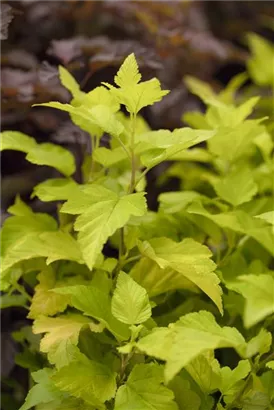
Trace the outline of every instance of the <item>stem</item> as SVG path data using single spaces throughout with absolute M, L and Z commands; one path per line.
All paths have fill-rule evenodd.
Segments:
M 30 295 L 25 291 L 24 287 L 17 283 L 14 283 L 13 285 L 14 289 L 15 289 L 24 296 L 25 296 L 28 301 L 31 302 L 32 302 L 32 299 Z
M 242 396 L 245 391 L 252 376 L 252 373 L 250 373 L 247 378 L 242 388 L 238 393 L 235 398 L 226 408 L 226 410 L 232 410 L 235 406 L 236 403 L 237 405 L 237 402 Z
M 265 366 L 267 362 L 273 359 L 274 359 L 274 352 L 273 352 L 269 354 L 259 365 L 257 369 L 257 371 L 261 369 Z
M 134 354 L 134 351 L 131 352 L 131 353 L 124 355 L 123 353 L 121 356 L 121 366 L 119 376 L 119 385 L 121 385 L 125 376 L 125 372 L 127 367 L 130 360 Z
M 130 145 L 131 165 L 131 179 L 129 189 L 129 193 L 133 193 L 136 185 L 135 181 L 136 167 L 136 161 L 134 151 L 135 140 L 136 120 L 136 114 L 132 114 L 130 115 L 131 121 L 131 132 Z
M 120 229 L 120 233 L 119 250 L 119 261 L 120 265 L 121 265 L 124 258 L 126 252 L 124 240 L 124 228 L 122 228 Z
M 134 256 L 125 260 L 123 263 L 121 267 L 123 267 L 129 263 L 136 261 L 140 259 L 141 255 L 136 255 L 138 256 Z
M 134 190 L 139 183 L 146 175 L 150 170 L 152 168 L 146 168 L 141 174 L 139 178 L 136 180 L 134 188 Z

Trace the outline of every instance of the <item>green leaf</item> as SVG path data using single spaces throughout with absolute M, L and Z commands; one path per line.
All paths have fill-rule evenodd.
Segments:
M 244 123 L 244 120 L 251 114 L 254 107 L 259 101 L 260 97 L 256 96 L 250 98 L 242 104 L 237 107 L 231 104 L 229 105 L 222 103 L 213 103 L 206 113 L 206 118 L 208 123 L 213 129 L 221 127 L 226 127 L 232 129 Z M 254 122 L 255 124 L 263 120 L 261 119 Z
M 262 86 L 273 86 L 274 76 L 272 68 L 274 63 L 274 49 L 273 45 L 264 38 L 254 33 L 249 33 L 247 37 L 248 45 L 251 50 L 252 55 L 247 64 L 248 69 L 251 76 L 255 83 Z
M 274 234 L 274 211 L 270 211 L 259 215 L 257 215 L 254 217 L 261 219 L 265 221 L 273 226 L 272 231 Z
M 35 287 L 35 292 L 32 301 L 28 317 L 34 319 L 41 315 L 52 316 L 59 312 L 63 312 L 66 308 L 68 304 L 69 298 L 65 295 L 58 294 L 51 291 L 58 285 L 53 268 L 49 266 L 36 276 L 40 283 Z
M 116 230 L 124 226 L 132 215 L 137 216 L 142 216 L 146 211 L 146 202 L 144 197 L 144 193 L 137 193 L 119 197 L 116 193 L 101 186 L 91 185 L 80 197 L 70 199 L 63 206 L 61 212 L 76 214 L 82 213 L 76 220 L 75 225 L 75 230 L 79 232 L 78 239 L 83 255 L 84 259 L 90 270 L 92 269 L 97 258 L 108 238 L 114 234 Z
M 237 281 L 228 285 L 229 288 L 243 295 L 245 299 L 245 305 L 243 319 L 245 327 L 250 328 L 270 315 L 274 313 L 274 279 L 272 275 L 268 274 L 255 275 L 251 274 L 247 275 L 242 275 L 237 277 Z
M 121 271 L 117 280 L 116 288 L 114 292 L 112 300 L 111 309 L 113 316 L 121 322 L 132 325 L 142 323 L 146 321 L 150 318 L 151 314 L 151 308 L 148 296 L 146 290 L 137 283 L 127 274 Z
M 57 260 L 68 260 L 75 261 L 79 263 L 84 263 L 82 255 L 79 244 L 69 233 L 61 231 L 54 232 L 46 232 L 39 235 L 43 242 L 47 256 L 47 265 Z
M 163 385 L 164 378 L 163 375 L 163 370 L 161 366 L 155 363 L 148 364 L 141 364 L 135 365 L 125 384 L 118 389 L 115 400 L 115 405 L 114 410 L 149 410 L 153 409 L 162 410 L 178 410 L 178 407 L 174 401 L 174 396 L 171 390 Z
M 60 401 L 56 401 L 48 403 L 43 405 L 39 405 L 39 407 L 37 407 L 37 410 L 95 410 L 97 409 L 93 406 L 86 403 L 81 399 L 77 399 L 72 397 L 68 398 L 64 398 L 60 403 Z
M 18 306 L 26 307 L 28 301 L 26 297 L 27 296 L 15 294 L 11 295 L 7 294 L 4 294 L 0 296 L 0 303 L 1 309 Z
M 165 192 L 160 194 L 158 198 L 159 202 L 159 210 L 162 212 L 172 214 L 179 212 L 186 208 L 186 206 L 191 204 L 195 199 L 198 199 L 202 196 L 197 192 L 193 191 L 183 191 L 181 192 Z
M 161 90 L 160 82 L 156 78 L 140 83 L 141 77 L 139 73 L 138 66 L 134 54 L 130 54 L 125 60 L 118 72 L 115 78 L 115 83 L 121 88 L 116 88 L 106 83 L 102 83 L 110 89 L 111 93 L 116 97 L 118 102 L 125 105 L 128 112 L 136 115 L 145 106 L 152 105 L 156 102 L 161 101 L 162 97 L 170 92 L 166 90 Z
M 175 400 L 178 406 L 179 410 L 201 410 L 201 400 L 197 393 L 191 389 L 190 384 L 188 380 L 184 379 L 180 376 L 175 376 L 169 384 L 168 387 L 174 392 Z
M 251 370 L 250 364 L 248 360 L 243 360 L 238 363 L 237 367 L 232 370 L 228 367 L 221 368 L 221 381 L 219 389 L 224 396 L 230 396 L 234 397 L 239 390 L 239 382 L 240 382 L 247 377 Z
M 152 297 L 174 290 L 179 289 L 188 289 L 194 292 L 197 292 L 197 289 L 193 282 L 192 282 L 185 276 L 180 272 L 171 268 L 167 268 L 163 269 L 155 262 L 149 258 L 143 256 L 134 266 L 130 272 L 130 276 L 140 285 L 145 288 L 149 296 Z
M 212 131 L 202 130 L 197 131 L 186 127 L 185 128 L 175 129 L 172 133 L 168 130 L 153 131 L 142 134 L 137 137 L 136 141 L 138 144 L 135 152 L 140 154 L 141 161 L 144 166 L 151 168 L 160 163 L 167 160 L 171 160 L 190 147 L 212 138 L 216 132 Z
M 266 363 L 266 367 L 270 368 L 270 369 L 274 370 L 274 360 L 271 360 L 273 361 L 268 361 L 270 362 Z
M 34 187 L 32 197 L 37 196 L 41 200 L 45 202 L 52 201 L 67 200 L 72 194 L 75 190 L 76 195 L 78 191 L 78 186 L 76 182 L 71 179 L 57 178 L 53 178 L 55 179 L 50 179 L 43 182 L 39 184 Z
M 53 375 L 53 370 L 45 368 L 36 372 L 32 373 L 32 377 L 37 384 L 32 387 L 29 392 L 25 400 L 25 403 L 21 406 L 19 410 L 26 410 L 31 409 L 41 403 L 48 403 L 55 400 L 61 400 L 63 395 L 54 385 L 51 379 L 52 373 Z
M 219 197 L 223 199 L 228 202 L 234 206 L 237 206 L 241 204 L 249 201 L 257 194 L 258 188 L 252 177 L 251 171 L 246 168 L 242 169 L 235 168 L 234 170 L 214 184 L 214 188 Z
M 44 143 L 42 144 L 37 144 L 37 146 L 28 152 L 26 159 L 30 162 L 38 165 L 42 165 L 51 166 L 55 168 L 65 175 L 68 176 L 72 175 L 75 171 L 75 161 L 73 155 L 68 151 L 62 147 L 49 143 Z
M 7 218 L 4 223 L 2 228 L 1 235 L 2 270 L 2 273 L 19 262 L 25 260 L 42 256 L 48 256 L 44 246 L 43 241 L 39 238 L 39 234 L 46 232 L 55 231 L 57 227 L 56 221 L 50 216 L 46 214 L 34 213 L 26 206 L 22 205 L 21 200 L 19 204 L 18 199 L 17 199 L 14 206 L 10 207 L 10 211 L 16 213 L 18 215 Z
M 203 206 L 199 201 L 195 201 L 187 208 L 187 212 L 197 215 L 201 215 L 209 219 L 219 226 L 224 229 L 228 229 L 239 233 L 247 235 L 253 238 L 258 242 L 269 252 L 274 256 L 273 241 L 273 237 L 272 228 L 262 221 L 240 210 L 230 212 L 226 212 L 217 214 L 210 214 Z
M 270 402 L 269 398 L 265 393 L 261 391 L 251 390 L 244 398 L 243 402 L 242 403 L 242 410 L 265 410 L 272 409 L 268 406 L 270 406 Z
M 4 131 L 2 132 L 1 133 L 1 151 L 8 150 L 14 150 L 23 152 L 27 153 L 31 151 L 32 149 L 36 147 L 36 142 L 34 138 L 30 137 L 23 133 L 16 131 Z
M 272 337 L 271 333 L 262 328 L 258 334 L 250 340 L 248 341 L 247 346 L 246 353 L 245 357 L 250 358 L 255 355 L 259 354 L 259 357 L 268 352 L 270 349 L 272 341 Z
M 123 132 L 124 128 L 121 122 L 117 120 L 115 115 L 109 107 L 105 105 L 97 105 L 90 108 L 83 106 L 75 107 L 69 104 L 64 104 L 57 102 L 48 102 L 50 103 L 38 104 L 35 105 L 50 107 L 58 109 L 69 113 L 73 115 L 73 121 L 81 128 L 92 134 L 96 134 L 96 136 L 99 131 L 99 134 L 104 131 L 110 134 L 115 136 L 119 136 Z M 96 127 L 94 130 L 94 126 Z
M 211 86 L 204 82 L 194 77 L 190 76 L 184 76 L 184 81 L 187 87 L 192 93 L 193 94 L 197 95 L 204 103 L 208 104 L 212 102 L 218 102 L 218 97 L 212 89 Z
M 208 140 L 208 148 L 211 153 L 228 161 L 235 161 L 248 153 L 252 145 L 255 138 L 261 133 L 261 129 L 259 125 L 257 120 L 248 120 L 234 127 L 220 127 L 213 137 Z
M 239 352 L 243 352 L 245 348 L 245 341 L 243 337 L 236 328 L 226 327 L 220 327 L 216 322 L 212 314 L 205 311 L 201 311 L 197 313 L 191 313 L 181 317 L 179 321 L 171 325 L 167 328 L 157 328 L 152 330 L 151 333 L 139 340 L 136 344 L 137 348 L 148 355 L 166 361 L 165 372 L 165 380 L 168 382 L 184 367 L 201 354 L 209 350 L 227 347 L 233 347 Z
M 222 291 L 219 285 L 220 281 L 217 275 L 213 272 L 216 266 L 214 262 L 210 259 L 211 253 L 208 248 L 189 238 L 185 239 L 181 242 L 177 243 L 167 238 L 157 238 L 143 243 L 139 245 L 141 252 L 146 256 L 153 260 L 163 269 L 170 268 L 178 272 L 192 282 L 207 294 L 217 306 L 222 314 L 222 298 L 221 300 Z
M 34 138 L 28 136 L 19 132 L 7 131 L 1 133 L 2 143 L 1 150 L 11 149 L 27 153 L 26 159 L 33 164 L 50 166 L 55 168 L 65 175 L 68 176 L 72 175 L 75 171 L 75 161 L 73 155 L 67 150 L 57 145 L 51 143 L 47 143 L 37 144 Z
M 58 389 L 71 395 L 77 398 L 80 398 L 99 409 L 104 409 L 104 402 L 114 397 L 116 389 L 116 375 L 110 368 L 103 364 L 88 359 L 83 354 L 81 361 L 71 363 L 67 366 L 63 367 L 53 375 L 52 379 L 55 385 Z
M 79 85 L 74 78 L 65 67 L 61 66 L 59 66 L 59 75 L 62 85 L 68 89 L 74 97 L 81 95 L 81 93 Z
M 209 394 L 214 391 L 217 390 L 220 384 L 220 367 L 219 362 L 215 359 L 213 351 L 207 351 L 197 357 L 193 360 L 186 366 L 186 370 L 200 387 L 204 394 Z
M 132 52 L 125 60 L 117 73 L 117 74 L 114 79 L 116 85 L 122 88 L 129 87 L 133 86 L 139 83 L 142 77 L 139 71 L 138 65 L 134 54 Z
M 70 296 L 70 305 L 81 311 L 86 315 L 90 316 L 98 320 L 112 333 L 120 340 L 125 340 L 129 338 L 130 332 L 127 326 L 116 319 L 111 312 L 111 300 L 109 295 L 105 292 L 93 286 L 77 285 L 79 286 L 72 286 L 55 289 L 55 291 L 60 296 Z
M 46 335 L 42 338 L 40 346 L 40 351 L 48 354 L 48 359 L 50 363 L 56 365 L 57 369 L 67 365 L 72 359 L 74 351 L 75 352 L 71 346 L 77 346 L 78 342 L 79 334 L 82 328 L 93 323 L 88 319 L 81 315 L 73 314 L 68 314 L 53 318 L 43 316 L 39 316 L 34 322 L 33 329 L 34 334 L 46 333 Z
M 33 216 L 33 212 L 31 208 L 24 202 L 21 199 L 19 195 L 17 195 L 15 199 L 15 200 L 14 204 L 9 207 L 7 211 L 11 214 L 17 216 L 28 216 L 32 217 Z

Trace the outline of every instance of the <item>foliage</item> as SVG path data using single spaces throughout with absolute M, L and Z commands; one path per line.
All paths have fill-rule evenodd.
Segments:
M 184 117 L 191 127 L 153 131 L 140 117 L 140 110 L 161 100 L 167 93 L 156 78 L 143 82 L 134 53 L 125 59 L 114 79 L 115 85 L 105 84 L 85 94 L 64 66 L 59 69 L 61 81 L 73 96 L 70 104 L 55 102 L 39 104 L 68 112 L 73 122 L 90 135 L 92 154 L 86 153 L 80 184 L 73 179 L 75 169 L 74 158 L 70 152 L 52 144 L 37 144 L 30 136 L 8 130 L 2 133 L 2 149 L 22 150 L 28 161 L 58 169 L 64 176 L 42 182 L 34 190 L 34 195 L 46 202 L 57 201 L 57 220 L 49 215 L 34 212 L 18 196 L 2 229 L 2 289 L 5 293 L 3 307 L 22 304 L 33 321 L 32 336 L 41 335 L 39 353 L 28 335 L 28 344 L 41 360 L 35 371 L 25 358 L 25 366 L 31 371 L 34 382 L 21 409 L 142 410 L 154 408 L 160 410 L 269 409 L 274 405 L 272 333 L 274 329 L 273 312 L 274 295 L 273 246 L 273 188 L 271 183 L 273 142 L 264 118 L 250 117 L 258 103 L 257 96 L 238 103 L 235 94 L 245 77 L 235 78 L 219 95 L 205 83 L 189 77 L 185 79 L 191 91 L 202 99 L 207 108 L 205 113 L 189 113 Z M 158 180 L 158 185 L 171 175 L 180 180 L 181 192 L 165 192 L 159 196 L 159 208 L 157 212 L 149 210 L 147 205 L 146 176 L 149 171 L 164 161 L 173 161 L 166 174 Z M 252 76 L 261 62 L 256 53 L 251 65 Z M 106 133 L 109 138 L 108 147 L 101 147 L 101 140 Z M 17 333 L 17 340 L 26 338 Z

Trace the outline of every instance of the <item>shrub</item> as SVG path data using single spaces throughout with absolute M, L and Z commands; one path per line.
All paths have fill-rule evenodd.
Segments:
M 35 407 L 40 410 L 53 409 L 175 410 L 244 409 L 269 409 L 273 403 L 274 364 L 272 342 L 274 303 L 274 277 L 271 268 L 273 253 L 273 164 L 271 159 L 273 144 L 270 134 L 273 124 L 255 114 L 262 111 L 258 96 L 239 101 L 235 93 L 246 80 L 246 74 L 237 75 L 218 95 L 206 84 L 192 77 L 185 78 L 189 89 L 201 99 L 207 107 L 205 113 L 186 113 L 183 120 L 191 126 L 170 131 L 164 129 L 152 131 L 140 115 L 140 110 L 161 100 L 167 93 L 156 78 L 142 82 L 135 57 L 132 53 L 125 60 L 114 79 L 115 85 L 105 84 L 87 93 L 82 92 L 74 79 L 64 67 L 60 67 L 61 82 L 72 94 L 71 104 L 52 102 L 41 105 L 67 111 L 76 125 L 91 135 L 92 154 L 86 153 L 82 167 L 81 184 L 74 181 L 75 163 L 73 155 L 64 148 L 50 143 L 36 143 L 35 139 L 16 131 L 3 131 L 2 136 L 2 150 L 10 149 L 25 152 L 28 162 L 53 167 L 63 176 L 42 182 L 34 188 L 33 195 L 44 201 L 57 201 L 57 217 L 35 212 L 18 197 L 9 209 L 10 217 L 6 219 L 2 231 L 2 307 L 23 306 L 28 312 L 28 318 L 33 320 L 32 333 L 27 326 L 15 333 L 13 338 L 24 343 L 24 349 L 17 357 L 17 362 L 31 371 L 34 382 L 21 409 L 25 410 Z M 177 192 L 161 192 L 157 211 L 147 209 L 146 174 L 164 161 L 172 161 L 171 165 L 156 183 L 160 185 L 170 178 L 176 178 L 180 188 Z M 272 58 L 273 48 L 253 34 L 249 42 L 255 49 L 249 63 L 251 76 L 264 86 L 271 84 L 273 75 L 256 54 L 260 43 Z M 109 137 L 104 147 L 99 143 L 105 134 Z

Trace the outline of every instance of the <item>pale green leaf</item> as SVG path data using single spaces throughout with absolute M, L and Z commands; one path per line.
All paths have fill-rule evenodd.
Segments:
M 50 179 L 43 182 L 39 184 L 34 187 L 32 197 L 36 196 L 44 202 L 51 201 L 67 200 L 71 196 L 73 192 L 78 193 L 78 186 L 76 182 L 71 179 L 57 178 L 53 178 L 55 179 Z
M 58 285 L 54 271 L 51 266 L 47 266 L 37 277 L 39 284 L 35 288 L 35 292 L 32 301 L 28 317 L 34 319 L 42 315 L 52 316 L 59 312 L 63 312 L 66 308 L 68 304 L 69 298 L 65 295 L 57 294 L 51 291 L 53 289 Z
M 7 211 L 11 214 L 17 216 L 33 216 L 33 212 L 31 208 L 24 202 L 21 199 L 19 195 L 17 195 L 15 199 L 15 200 L 14 204 L 9 207 Z
M 120 106 L 109 90 L 102 86 L 99 86 L 88 92 L 82 100 L 82 104 L 89 108 L 99 105 L 107 106 L 113 113 L 115 113 L 119 110 Z M 117 119 L 121 119 L 118 116 L 117 117 Z
M 111 167 L 116 164 L 127 159 L 127 154 L 123 148 L 122 147 L 118 147 L 113 149 L 112 150 L 105 147 L 99 147 L 94 151 L 93 155 L 93 159 L 98 163 L 108 168 Z
M 92 360 L 88 360 L 86 356 L 82 355 L 81 361 L 71 363 L 67 366 L 63 367 L 54 374 L 52 378 L 55 385 L 58 389 L 71 395 L 77 398 L 80 398 L 99 409 L 104 409 L 104 402 L 113 398 L 116 390 L 116 374 L 107 366 Z
M 205 394 L 209 394 L 217 390 L 220 384 L 220 367 L 219 362 L 215 359 L 213 351 L 208 351 L 193 359 L 185 368 L 201 389 Z
M 79 85 L 72 75 L 69 72 L 65 67 L 61 66 L 59 66 L 59 75 L 62 85 L 68 89 L 74 97 L 80 96 L 78 95 L 81 94 L 81 93 Z
M 184 82 L 185 82 L 187 87 L 192 93 L 193 94 L 197 95 L 203 102 L 207 104 L 211 102 L 218 102 L 218 97 L 209 84 L 206 83 L 202 81 L 197 78 L 190 76 L 185 76 L 184 78 Z
M 265 221 L 273 226 L 273 234 L 274 232 L 274 211 L 270 211 L 259 215 L 257 215 L 254 217 L 261 219 Z
M 65 175 L 69 176 L 75 172 L 75 161 L 73 155 L 67 150 L 57 145 L 50 143 L 44 143 L 40 144 L 36 143 L 35 139 L 28 136 L 19 132 L 6 131 L 1 135 L 2 139 L 2 143 L 1 150 L 11 149 L 24 152 L 27 154 L 26 159 L 30 162 L 38 165 L 42 165 L 51 166 L 55 168 Z
M 268 352 L 270 349 L 272 341 L 272 337 L 271 333 L 262 328 L 259 333 L 250 340 L 248 341 L 247 346 L 246 353 L 245 357 L 249 358 L 255 355 L 259 354 L 259 357 Z
M 174 401 L 174 396 L 172 391 L 163 385 L 164 378 L 163 375 L 163 370 L 161 366 L 155 363 L 148 364 L 141 364 L 135 365 L 125 384 L 118 389 L 115 400 L 115 405 L 114 410 L 150 410 L 154 409 L 161 410 L 178 410 L 178 407 Z
M 195 129 L 209 129 L 211 128 L 207 122 L 206 119 L 205 115 L 203 114 L 199 111 L 193 111 L 189 112 L 185 112 L 182 117 L 182 121 L 183 121 L 190 126 Z
M 198 192 L 192 191 L 184 191 L 180 192 L 165 192 L 160 194 L 158 198 L 159 202 L 159 210 L 165 213 L 168 213 L 173 214 L 182 210 L 186 208 L 187 205 L 192 204 L 193 200 L 201 198 L 201 196 Z
M 19 306 L 26 307 L 27 305 L 28 300 L 27 299 L 24 295 L 15 294 L 11 295 L 7 294 L 4 294 L 0 296 L 0 305 L 1 309 L 9 308 L 10 307 Z
M 50 402 L 46 404 L 40 405 L 37 406 L 37 410 L 95 410 L 97 409 L 93 406 L 88 404 L 81 399 L 77 399 L 72 397 L 68 398 L 64 398 L 61 402 L 59 401 Z
M 125 105 L 128 112 L 135 115 L 144 107 L 155 103 L 161 100 L 163 96 L 170 92 L 166 90 L 161 90 L 160 82 L 156 78 L 140 83 L 141 77 L 134 54 L 130 54 L 125 60 L 115 77 L 115 82 L 119 88 L 116 88 L 106 83 L 102 83 L 111 90 L 110 91 L 116 98 L 119 103 Z
M 266 367 L 270 368 L 270 369 L 274 370 L 274 360 L 271 360 L 273 361 L 268 361 L 270 362 L 266 363 Z
M 36 383 L 30 390 L 25 400 L 25 403 L 21 406 L 19 410 L 26 410 L 31 409 L 41 403 L 48 403 L 55 400 L 62 400 L 63 395 L 54 385 L 51 379 L 52 373 L 53 375 L 53 370 L 45 368 L 43 369 L 31 374 L 33 378 Z
M 18 215 L 7 218 L 2 226 L 1 237 L 2 273 L 20 261 L 43 256 L 47 257 L 48 256 L 41 239 L 39 239 L 39 234 L 46 232 L 51 232 L 57 230 L 57 223 L 52 217 L 46 214 L 36 213 L 33 212 L 27 207 L 17 200 L 14 206 L 10 207 L 10 210 Z
M 151 314 L 151 308 L 148 296 L 146 290 L 137 283 L 127 274 L 121 271 L 117 280 L 116 288 L 114 292 L 111 305 L 111 309 L 113 316 L 117 319 L 122 322 L 130 325 L 143 323 L 150 318 Z
M 58 369 L 68 364 L 71 360 L 71 346 L 77 346 L 78 342 L 79 334 L 82 328 L 92 323 L 89 319 L 81 315 L 73 314 L 68 314 L 53 318 L 43 316 L 39 316 L 34 322 L 33 327 L 33 334 L 47 333 L 42 339 L 40 346 L 40 351 L 48 354 L 48 359 L 51 364 L 55 364 Z
M 67 150 L 57 145 L 49 143 L 43 143 L 41 144 L 37 144 L 37 146 L 29 151 L 26 157 L 29 162 L 40 165 L 44 165 L 51 166 L 55 168 L 65 175 L 68 176 L 72 175 L 75 171 L 75 161 L 73 155 Z
M 246 168 L 242 169 L 235 168 L 235 169 L 224 177 L 214 184 L 214 188 L 219 197 L 223 199 L 233 205 L 237 206 L 243 203 L 251 200 L 256 194 L 258 190 L 257 186 L 252 177 L 251 171 Z
M 256 96 L 249 99 L 242 104 L 237 107 L 231 104 L 229 105 L 222 103 L 217 103 L 213 102 L 212 106 L 208 110 L 206 114 L 206 118 L 208 123 L 213 129 L 221 127 L 225 127 L 233 129 L 243 123 L 246 118 L 252 113 L 254 106 L 259 102 L 260 97 Z
M 220 127 L 213 137 L 208 140 L 208 147 L 210 152 L 215 155 L 229 161 L 234 161 L 247 154 L 252 146 L 254 140 L 261 132 L 261 130 L 257 120 L 246 120 L 246 121 L 234 127 Z
M 161 162 L 175 158 L 186 149 L 209 139 L 213 137 L 215 132 L 204 130 L 198 131 L 185 127 L 186 128 L 175 129 L 172 133 L 167 130 L 152 131 L 138 136 L 138 144 L 135 151 L 140 154 L 141 161 L 144 166 L 151 168 Z
M 239 382 L 246 378 L 252 369 L 248 360 L 242 360 L 238 363 L 237 367 L 232 370 L 228 367 L 222 367 L 221 370 L 221 382 L 219 388 L 223 395 L 228 396 L 233 396 L 238 392 L 239 388 Z
M 154 261 L 147 257 L 143 257 L 141 260 L 136 263 L 130 272 L 130 276 L 140 285 L 147 290 L 149 296 L 152 297 L 174 290 L 179 289 L 187 289 L 197 293 L 197 287 L 185 276 L 180 272 L 168 267 L 163 269 Z
M 136 344 L 138 349 L 150 356 L 166 361 L 165 374 L 165 380 L 170 381 L 181 369 L 187 365 L 194 359 L 201 354 L 207 351 L 219 348 L 232 347 L 239 352 L 243 352 L 245 348 L 245 341 L 243 337 L 236 328 L 226 327 L 220 327 L 216 322 L 212 314 L 205 311 L 201 311 L 198 313 L 191 313 L 181 317 L 179 321 L 171 325 L 167 328 L 157 328 L 152 330 L 151 333 L 139 340 Z
M 75 261 L 79 263 L 84 263 L 82 255 L 79 244 L 69 233 L 61 231 L 54 232 L 46 232 L 39 235 L 43 242 L 45 250 L 47 254 L 47 265 L 57 260 L 68 260 Z
M 114 192 L 102 187 L 91 185 L 80 197 L 69 199 L 67 203 L 62 207 L 61 211 L 69 213 L 82 213 L 76 220 L 75 225 L 75 230 L 79 232 L 78 239 L 83 255 L 84 260 L 91 270 L 94 265 L 96 259 L 108 238 L 114 234 L 116 230 L 124 226 L 131 216 L 142 216 L 146 211 L 146 202 L 144 197 L 144 193 L 140 193 L 132 194 L 120 197 Z
M 167 90 L 162 90 L 159 80 L 155 78 L 129 87 L 117 88 L 113 87 L 105 83 L 103 84 L 110 88 L 110 90 L 117 99 L 119 103 L 125 105 L 128 112 L 136 115 L 143 108 L 147 106 L 152 105 L 157 102 L 161 101 L 163 97 L 170 92 Z
M 274 383 L 274 371 L 270 370 L 269 370 L 267 371 L 266 371 L 261 375 L 260 380 L 263 386 L 264 390 L 268 395 L 271 401 L 273 401 L 274 397 L 274 387 L 273 389 Z
M 36 142 L 34 138 L 30 137 L 23 133 L 16 131 L 5 131 L 1 132 L 1 151 L 8 150 L 14 150 L 23 152 L 27 153 L 29 152 L 36 147 Z
M 252 78 L 258 85 L 265 86 L 273 86 L 274 78 L 273 68 L 274 60 L 274 48 L 272 44 L 264 38 L 254 33 L 249 33 L 247 37 L 249 47 L 252 53 L 251 57 L 247 63 L 248 70 Z
M 223 90 L 219 93 L 219 97 L 221 101 L 227 104 L 231 104 L 234 102 L 235 96 L 236 91 L 248 80 L 248 76 L 246 72 L 241 72 L 243 73 L 238 74 L 231 79 L 224 90 Z
M 55 292 L 60 296 L 70 297 L 69 304 L 81 311 L 86 315 L 93 317 L 99 321 L 112 333 L 120 340 L 125 340 L 129 338 L 130 332 L 127 326 L 116 319 L 111 312 L 111 301 L 110 297 L 106 292 L 99 289 L 94 286 L 87 286 L 79 285 L 77 286 L 72 286 L 56 289 Z
M 269 252 L 274 256 L 273 240 L 273 236 L 272 227 L 265 222 L 253 217 L 245 212 L 239 210 L 235 211 L 216 214 L 210 214 L 203 206 L 199 201 L 195 201 L 187 208 L 187 212 L 197 215 L 201 215 L 209 219 L 219 226 L 224 229 L 228 229 L 242 234 L 247 235 L 253 238 L 263 246 Z
M 201 410 L 201 400 L 199 396 L 196 392 L 191 389 L 190 384 L 188 380 L 184 379 L 180 376 L 175 376 L 169 384 L 168 387 L 174 392 L 175 400 L 178 406 L 179 410 Z
M 244 315 L 243 316 L 244 324 L 246 328 L 250 328 L 270 315 L 274 313 L 274 279 L 272 275 L 268 274 L 255 275 L 251 274 L 247 275 L 242 275 L 237 277 L 237 282 L 234 282 L 228 285 L 231 289 L 243 295 L 245 299 Z
M 57 102 L 48 102 L 50 103 L 39 104 L 35 104 L 37 105 L 55 108 L 64 111 L 68 112 L 73 115 L 73 121 L 79 126 L 88 132 L 94 133 L 94 126 L 96 126 L 95 131 L 99 127 L 102 132 L 104 131 L 110 134 L 115 136 L 119 136 L 123 132 L 124 128 L 121 122 L 117 120 L 115 115 L 109 107 L 105 105 L 97 105 L 90 108 L 84 106 L 74 107 L 69 104 L 64 104 Z M 76 122 L 75 119 L 79 119 Z
M 139 71 L 138 65 L 135 57 L 134 53 L 131 53 L 124 61 L 116 75 L 114 79 L 116 85 L 122 88 L 125 87 L 130 87 L 135 85 L 139 83 L 142 77 Z
M 272 410 L 270 406 L 270 401 L 268 395 L 261 391 L 251 390 L 250 390 L 247 395 L 246 394 L 242 402 L 242 410 Z
M 192 282 L 207 294 L 217 306 L 221 313 L 222 311 L 222 298 L 221 300 L 222 291 L 219 285 L 220 281 L 217 275 L 213 272 L 216 266 L 214 262 L 210 258 L 212 254 L 208 248 L 189 238 L 185 239 L 181 242 L 177 243 L 167 238 L 157 238 L 140 244 L 141 251 L 144 255 L 153 260 L 163 269 L 170 268 L 178 272 Z

